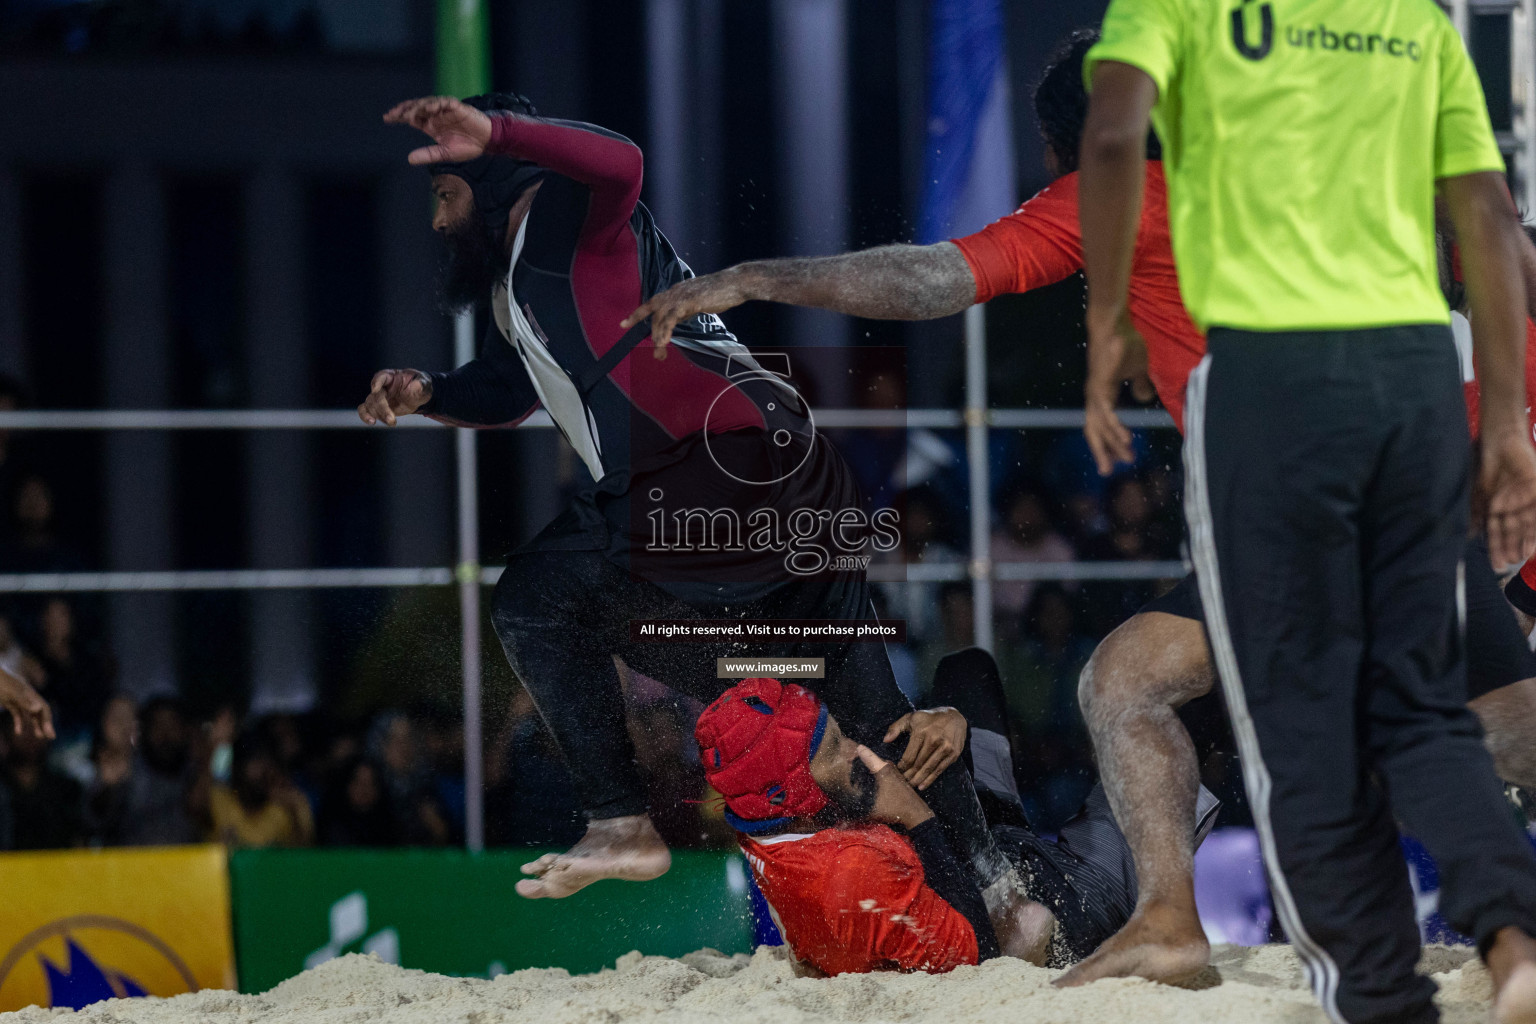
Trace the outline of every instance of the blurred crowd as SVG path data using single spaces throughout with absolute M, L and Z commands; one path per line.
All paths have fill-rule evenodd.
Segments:
M 341 718 L 323 711 L 250 717 L 235 703 L 196 712 L 175 693 L 135 699 L 106 646 L 103 607 L 90 595 L 0 595 L 0 668 L 28 681 L 52 706 L 57 738 L 22 735 L 0 722 L 0 850 L 222 841 L 233 846 L 444 846 L 463 842 L 465 819 L 462 724 L 440 710 L 381 708 L 361 717 Z M 995 648 L 1008 691 L 1020 785 L 1030 817 L 1049 829 L 1071 815 L 1092 783 L 1091 753 L 1076 701 L 1077 678 L 1096 642 L 1171 581 L 1009 581 L 994 584 Z M 990 469 L 997 487 L 990 544 L 994 563 L 1177 562 L 1182 556 L 1176 461 L 1143 437 L 1139 463 L 1107 481 L 1096 476 L 1076 432 L 1057 432 L 1044 444 L 996 431 Z M 969 552 L 964 444 L 957 432 L 868 432 L 842 441 L 869 494 L 902 510 L 898 566 L 965 566 Z M 494 845 L 551 846 L 574 842 L 585 826 L 561 757 L 526 693 L 516 688 L 506 706 L 492 711 L 486 722 L 486 837 Z M 709 846 L 730 842 L 717 805 L 705 788 L 690 732 L 699 707 L 644 676 L 626 677 L 630 727 L 658 826 L 673 846 Z M 73 571 L 92 567 L 58 527 L 50 468 L 30 463 L 20 436 L 0 431 L 0 573 Z M 901 686 L 921 706 L 938 658 L 973 641 L 972 589 L 961 571 L 953 582 L 899 580 L 876 585 L 879 613 L 907 623 L 907 644 L 888 646 Z M 14 382 L 0 378 L 0 410 L 20 407 L 23 395 Z
M 1138 461 L 1106 479 L 1099 476 L 1077 431 L 1024 434 L 993 431 L 988 468 L 995 485 L 989 553 L 995 566 L 1040 564 L 1043 572 L 1075 561 L 1181 563 L 1184 553 L 1177 438 L 1171 431 L 1137 435 Z M 1183 574 L 1175 571 L 1170 578 L 1126 580 L 999 580 L 993 583 L 994 649 L 1007 690 L 1020 790 L 1030 819 L 1050 830 L 1076 812 L 1094 779 L 1091 746 L 1077 704 L 1077 679 L 1098 641 Z M 969 559 L 968 486 L 963 437 L 958 432 L 909 430 L 905 456 L 886 463 L 888 500 L 903 513 L 897 574 L 905 578 L 875 586 L 881 616 L 906 620 L 908 643 L 890 649 L 900 685 L 917 706 L 924 706 L 935 667 L 944 654 L 974 642 L 974 604 L 966 567 Z M 871 453 L 857 437 L 842 442 L 870 491 Z M 945 582 L 923 581 L 918 567 L 953 566 L 961 579 Z

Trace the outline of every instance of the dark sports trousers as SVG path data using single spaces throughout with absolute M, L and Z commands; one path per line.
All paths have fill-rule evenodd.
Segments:
M 649 582 L 634 578 L 599 551 L 542 548 L 540 537 L 512 554 L 492 598 L 491 619 L 513 670 L 528 690 L 570 769 L 578 795 L 590 819 L 646 813 L 646 790 L 636 768 L 614 655 L 631 668 L 709 704 L 735 681 L 716 679 L 718 657 L 825 657 L 825 678 L 802 681 L 822 699 L 846 733 L 892 761 L 899 757 L 907 738 L 886 745 L 882 740 L 889 726 L 913 707 L 898 688 L 882 643 L 811 642 L 770 644 L 631 642 L 631 619 L 772 618 L 874 619 L 867 581 L 853 576 L 817 576 L 780 587 L 762 600 L 737 606 L 715 606 L 706 614 Z M 1008 868 L 991 835 L 968 773 L 957 761 L 924 793 L 956 853 L 972 866 L 982 887 L 994 881 Z M 559 519 L 541 537 L 561 537 Z
M 1332 1019 L 1354 1023 L 1435 1021 L 1431 982 L 1414 974 L 1420 938 L 1394 817 L 1426 845 L 1442 872 L 1441 909 L 1452 926 L 1477 938 L 1482 949 L 1499 928 L 1515 924 L 1536 935 L 1536 862 L 1509 813 L 1466 700 L 1465 662 L 1457 601 L 1468 520 L 1469 442 L 1456 358 L 1447 327 L 1429 325 L 1354 331 L 1257 333 L 1213 329 L 1206 358 L 1190 378 L 1186 419 L 1186 512 L 1212 649 L 1225 694 L 1279 917 L 1305 963 L 1314 991 Z

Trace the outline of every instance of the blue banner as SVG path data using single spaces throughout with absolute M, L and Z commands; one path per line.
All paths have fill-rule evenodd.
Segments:
M 1003 14 L 1000 0 L 932 0 L 923 198 L 917 242 L 925 245 L 975 231 L 1016 208 L 1011 116 Z

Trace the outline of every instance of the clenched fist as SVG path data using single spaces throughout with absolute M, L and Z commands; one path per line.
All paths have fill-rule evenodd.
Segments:
M 365 423 L 374 425 L 381 421 L 393 427 L 398 416 L 414 413 L 432 398 L 432 386 L 430 377 L 420 371 L 412 369 L 385 369 L 373 375 L 368 396 L 358 407 L 358 414 Z

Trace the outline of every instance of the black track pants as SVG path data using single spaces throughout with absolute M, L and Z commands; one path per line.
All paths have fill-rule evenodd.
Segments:
M 1332 1019 L 1353 1023 L 1434 1021 L 1431 983 L 1413 973 L 1420 940 L 1394 819 L 1426 845 L 1442 872 L 1441 910 L 1453 926 L 1486 944 L 1498 928 L 1516 924 L 1536 933 L 1536 862 L 1508 812 L 1466 698 L 1465 660 L 1458 604 L 1468 516 L 1469 440 L 1454 348 L 1445 327 L 1420 326 L 1343 332 L 1265 333 L 1211 330 L 1207 357 L 1190 379 L 1186 417 L 1186 511 L 1212 648 L 1230 711 L 1278 914 L 1307 968 L 1314 991 Z
M 862 578 L 814 577 L 784 587 L 753 605 L 712 608 L 706 614 L 648 582 L 635 579 L 597 551 L 539 550 L 536 543 L 513 554 L 492 598 L 492 621 L 512 668 L 529 691 L 570 768 L 579 797 L 590 819 L 645 813 L 646 792 L 635 765 L 614 656 L 633 669 L 708 704 L 734 682 L 715 678 L 717 657 L 825 657 L 825 678 L 802 681 L 822 699 L 845 732 L 891 760 L 900 756 L 906 737 L 888 746 L 881 741 L 890 725 L 913 708 L 898 688 L 882 643 L 807 642 L 774 644 L 631 642 L 630 620 L 719 618 L 874 619 L 866 582 Z M 968 774 L 959 762 L 945 771 L 924 794 L 955 849 L 972 864 L 983 887 L 1007 868 L 991 837 Z

